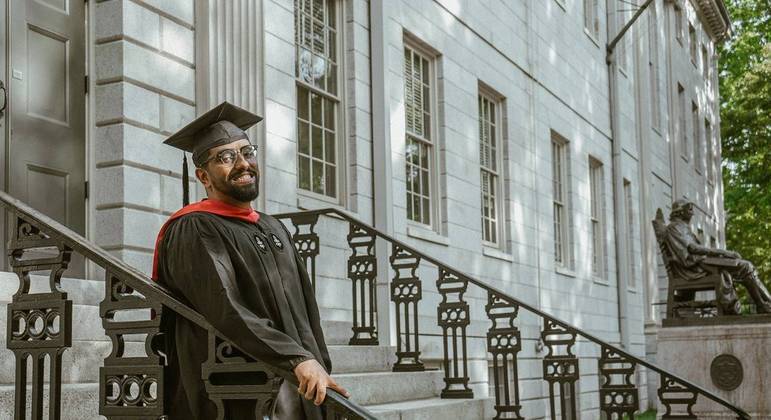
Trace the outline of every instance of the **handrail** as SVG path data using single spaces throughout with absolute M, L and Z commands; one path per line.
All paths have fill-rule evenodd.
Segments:
M 603 347 L 607 348 L 620 355 L 656 372 L 660 375 L 670 378 L 687 386 L 710 399 L 732 410 L 742 419 L 750 419 L 749 414 L 706 389 L 690 382 L 681 377 L 666 371 L 655 364 L 639 358 L 618 347 L 604 341 L 590 333 L 584 331 L 557 317 L 553 316 L 522 301 L 508 294 L 440 261 L 393 237 L 370 226 L 344 211 L 334 208 L 323 208 L 321 209 L 274 214 L 273 216 L 279 219 L 290 219 L 295 217 L 324 215 L 341 218 L 372 235 L 385 240 L 412 254 L 413 254 L 453 275 L 466 280 L 476 286 L 505 299 L 516 305 L 529 311 L 564 328 L 569 328 L 584 338 Z
M 217 330 L 200 314 L 176 298 L 164 287 L 153 281 L 143 273 L 125 263 L 98 246 L 91 243 L 79 234 L 3 191 L 0 191 L 0 205 L 13 212 L 42 231 L 52 239 L 59 242 L 123 279 L 127 285 L 142 295 L 147 299 L 156 301 L 207 331 L 211 332 L 231 343 L 235 342 Z M 362 419 L 371 420 L 377 419 L 363 407 L 347 399 L 333 389 L 328 389 L 325 404 L 332 402 Z M 265 365 L 269 366 L 272 371 L 294 385 L 299 385 L 295 375 L 289 371 L 261 362 Z M 260 361 L 258 357 L 236 346 L 241 353 L 255 360 Z

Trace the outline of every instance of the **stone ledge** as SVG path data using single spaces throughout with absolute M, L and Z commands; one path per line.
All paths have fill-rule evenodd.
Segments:
M 725 316 L 702 318 L 690 318 L 664 319 L 661 326 L 665 328 L 678 327 L 711 326 L 723 326 L 728 327 L 737 325 L 766 324 L 771 325 L 771 314 L 758 314 L 756 315 L 741 315 Z

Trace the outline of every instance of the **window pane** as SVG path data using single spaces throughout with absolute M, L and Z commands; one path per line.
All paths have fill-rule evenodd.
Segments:
M 331 101 L 325 99 L 324 114 L 324 127 L 329 130 L 335 130 L 335 110 L 333 106 Z
M 311 143 L 312 151 L 312 157 L 319 159 L 323 159 L 323 136 L 322 131 L 319 127 L 313 126 L 312 131 L 312 139 Z
M 299 147 L 298 149 L 299 153 L 307 155 L 309 154 L 310 146 L 310 137 L 309 128 L 308 124 L 300 121 L 298 123 L 298 133 Z
M 308 99 L 309 94 L 308 90 L 302 87 L 298 87 L 297 91 L 298 114 L 298 118 L 302 119 L 307 121 L 309 118 L 308 114 L 309 110 L 309 97 Z
M 300 155 L 298 166 L 298 176 L 299 188 L 307 190 L 311 189 L 310 188 L 310 160 L 306 157 Z
M 421 188 L 420 192 L 425 196 L 429 196 L 430 194 L 429 180 L 430 178 L 429 173 L 426 169 L 422 170 L 421 183 Z
M 312 118 L 311 121 L 315 124 L 320 126 L 322 123 L 322 98 L 319 94 L 311 93 L 311 114 Z
M 327 73 L 327 85 L 326 87 L 328 92 L 332 94 L 337 94 L 337 71 L 338 65 L 329 63 L 326 73 Z
M 323 163 L 314 159 L 312 162 L 312 182 L 313 192 L 321 194 L 325 193 L 324 192 L 324 178 Z
M 333 132 L 329 131 L 325 131 L 325 144 L 324 148 L 325 154 L 325 158 L 326 162 L 331 163 L 335 163 L 336 159 L 336 155 L 335 140 Z
M 326 195 L 332 197 L 336 196 L 336 168 L 331 165 L 326 165 L 325 170 L 326 168 L 325 179 Z

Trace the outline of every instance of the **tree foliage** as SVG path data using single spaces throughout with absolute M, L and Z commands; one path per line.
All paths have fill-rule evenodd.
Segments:
M 721 124 L 724 194 L 724 201 L 727 214 L 726 233 L 726 246 L 754 263 L 767 285 L 771 283 L 771 42 L 771 0 L 727 0 L 726 4 L 733 23 L 734 35 L 720 47 L 719 74 L 721 101 Z

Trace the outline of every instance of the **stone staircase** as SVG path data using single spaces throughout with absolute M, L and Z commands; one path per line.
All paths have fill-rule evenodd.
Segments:
M 451 420 L 493 418 L 492 402 L 486 398 L 467 400 L 440 399 L 439 394 L 444 384 L 442 370 L 431 370 L 420 372 L 392 372 L 395 348 L 386 346 L 347 346 L 351 333 L 350 324 L 342 321 L 324 321 L 323 326 L 333 365 L 333 377 L 351 392 L 353 401 L 365 406 L 379 418 L 391 420 L 446 419 Z M 62 420 L 80 420 L 101 418 L 98 414 L 98 372 L 104 358 L 111 351 L 111 344 L 102 327 L 98 306 L 103 296 L 104 284 L 100 281 L 62 279 L 62 287 L 73 301 L 73 345 L 63 354 Z M 0 419 L 9 419 L 13 417 L 15 359 L 12 352 L 5 347 L 7 312 L 3 309 L 0 313 L 0 338 L 3 344 L 0 349 Z M 8 304 L 19 283 L 14 273 L 0 273 L 0 304 Z M 127 337 L 126 353 L 140 352 L 144 344 L 140 337 Z M 47 280 L 33 280 L 33 292 L 36 282 L 40 286 Z

